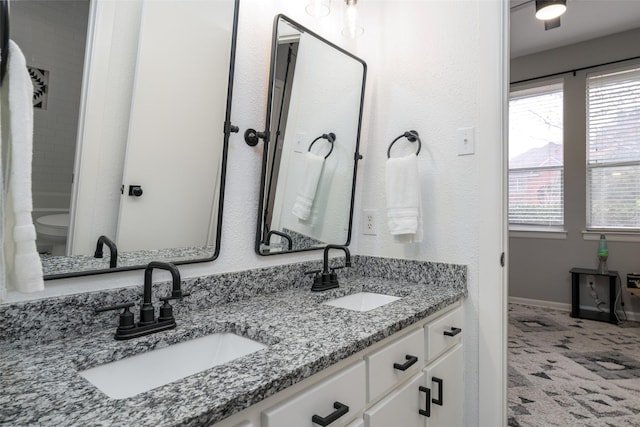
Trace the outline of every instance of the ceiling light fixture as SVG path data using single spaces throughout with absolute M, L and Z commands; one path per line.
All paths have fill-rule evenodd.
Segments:
M 564 14 L 567 8 L 566 4 L 566 0 L 536 0 L 536 18 L 540 20 L 548 20 L 555 19 L 559 17 Z
M 323 17 L 329 15 L 330 11 L 330 4 L 331 0 L 310 0 L 306 6 L 305 10 L 310 16 L 317 17 Z
M 343 36 L 354 38 L 358 37 L 364 33 L 364 28 L 361 26 L 358 11 L 356 7 L 357 3 L 357 0 L 345 0 L 346 6 L 344 12 L 344 17 L 345 23 L 344 27 L 342 31 Z

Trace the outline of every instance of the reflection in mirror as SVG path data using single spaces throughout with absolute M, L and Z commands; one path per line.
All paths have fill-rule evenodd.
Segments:
M 280 14 L 275 20 L 271 60 L 269 101 L 266 124 L 267 134 L 263 161 L 262 190 L 258 219 L 256 250 L 261 256 L 321 248 L 329 244 L 348 244 L 350 240 L 354 191 L 366 70 L 366 64 L 361 60 Z
M 229 121 L 238 0 L 176 0 L 158 1 L 32 0 L 11 3 L 12 37 L 24 51 L 34 85 L 33 218 L 46 279 L 140 268 L 152 260 L 179 263 L 213 260 L 218 254 Z M 96 247 L 105 247 L 101 258 Z

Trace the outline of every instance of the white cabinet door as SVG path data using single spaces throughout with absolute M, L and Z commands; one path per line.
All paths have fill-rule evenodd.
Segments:
M 420 402 L 424 402 L 424 393 L 419 393 L 419 387 L 424 383 L 424 374 L 420 373 L 414 377 L 404 386 L 388 395 L 377 404 L 365 412 L 364 417 L 366 427 L 423 427 L 425 422 L 425 417 L 419 414 Z
M 364 427 L 364 420 L 361 418 L 359 418 L 354 421 L 346 426 L 347 427 Z
M 430 391 L 431 402 L 430 403 L 430 415 L 427 419 L 427 427 L 453 427 L 462 426 L 463 422 L 463 356 L 462 347 L 459 343 L 448 353 L 443 356 L 435 362 L 424 369 L 425 377 L 425 385 Z M 425 409 L 424 393 L 421 394 L 422 409 Z
M 282 403 L 263 412 L 261 427 L 318 427 L 312 420 L 315 415 L 322 418 L 336 419 L 330 423 L 331 427 L 344 425 L 346 420 L 353 419 L 353 415 L 364 409 L 365 403 L 366 375 L 364 361 L 360 361 L 325 380 L 300 393 L 296 397 L 286 400 Z

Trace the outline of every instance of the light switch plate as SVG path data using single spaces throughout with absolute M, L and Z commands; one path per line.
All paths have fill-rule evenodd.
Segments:
M 299 153 L 303 153 L 305 150 L 304 143 L 306 139 L 306 134 L 301 132 L 299 132 L 295 134 L 295 141 L 294 152 Z
M 472 127 L 458 129 L 458 156 L 466 155 L 470 155 L 475 154 L 475 147 L 474 128 Z

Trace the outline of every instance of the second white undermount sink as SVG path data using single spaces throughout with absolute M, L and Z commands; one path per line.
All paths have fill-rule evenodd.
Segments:
M 399 297 L 391 296 L 383 294 L 368 292 L 360 292 L 350 295 L 334 299 L 324 303 L 331 306 L 353 310 L 355 311 L 366 312 L 385 305 L 400 299 Z
M 108 396 L 115 399 L 121 399 L 131 397 L 143 392 L 162 386 L 252 353 L 264 349 L 266 345 L 247 338 L 230 333 L 216 333 L 206 336 L 179 343 L 98 366 L 79 372 L 79 374 Z

